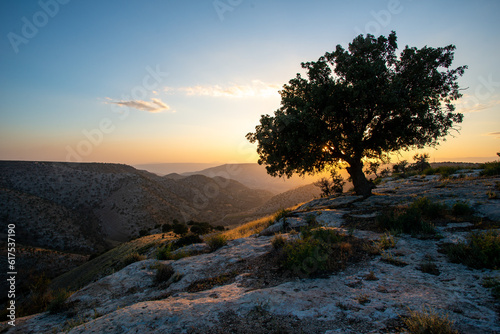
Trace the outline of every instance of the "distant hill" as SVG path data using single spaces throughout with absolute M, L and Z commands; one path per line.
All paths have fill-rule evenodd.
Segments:
M 219 220 L 226 215 L 248 210 L 261 205 L 273 195 L 269 192 L 249 188 L 236 181 L 219 177 L 211 178 L 201 175 L 192 176 L 175 179 L 163 177 L 125 165 L 117 164 L 87 163 L 0 161 L 0 223 L 3 227 L 10 223 L 16 224 L 16 237 L 26 245 L 58 250 L 89 254 L 138 236 L 141 230 L 148 231 L 165 223 L 170 223 L 175 219 L 184 222 L 191 220 L 211 222 Z
M 284 178 L 273 177 L 268 174 L 264 166 L 254 163 L 247 163 L 245 164 L 227 164 L 209 168 L 199 171 L 187 173 L 182 173 L 182 175 L 191 175 L 198 174 L 210 177 L 218 176 L 235 180 L 250 188 L 257 189 L 264 189 L 270 191 L 275 194 L 277 194 L 302 186 L 309 184 L 317 180 L 319 176 L 306 176 L 304 177 L 294 176 L 290 179 Z

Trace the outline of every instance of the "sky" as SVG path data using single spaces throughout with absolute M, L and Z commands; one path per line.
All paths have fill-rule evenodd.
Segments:
M 469 65 L 459 83 L 465 96 L 457 103 L 457 111 L 464 113 L 464 122 L 436 149 L 429 148 L 419 151 L 429 153 L 432 161 L 492 161 L 500 150 L 500 68 L 499 64 L 500 2 L 496 0 L 463 1 L 361 0 L 357 1 L 231 0 L 131 0 L 127 1 L 67 0 L 2 0 L 0 4 L 0 160 L 22 160 L 107 162 L 131 164 L 164 163 L 248 163 L 257 161 L 256 147 L 245 139 L 246 134 L 254 130 L 262 114 L 272 114 L 280 105 L 279 89 L 302 70 L 299 63 L 316 60 L 339 44 L 345 48 L 359 34 L 386 35 L 396 30 L 400 51 L 406 45 L 418 47 L 456 45 L 454 66 Z M 410 158 L 416 152 L 408 152 L 395 159 Z

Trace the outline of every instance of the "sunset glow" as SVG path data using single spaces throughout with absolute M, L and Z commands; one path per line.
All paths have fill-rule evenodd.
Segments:
M 254 129 L 262 114 L 272 114 L 280 105 L 279 89 L 302 70 L 299 63 L 316 60 L 339 43 L 344 47 L 358 34 L 388 35 L 394 29 L 397 33 L 399 50 L 406 45 L 418 47 L 456 45 L 454 66 L 469 65 L 460 82 L 463 98 L 455 103 L 457 111 L 464 113 L 464 123 L 437 147 L 418 151 L 429 153 L 432 161 L 493 161 L 500 148 L 500 69 L 498 65 L 499 46 L 498 41 L 500 3 L 496 1 L 437 3 L 433 1 L 363 1 L 353 4 L 328 1 L 242 1 L 227 4 L 232 10 L 220 11 L 209 1 L 195 3 L 151 1 L 81 1 L 21 1 L 7 0 L 0 3 L 0 29 L 2 37 L 0 47 L 0 160 L 91 161 L 136 164 L 170 162 L 214 163 L 257 162 L 256 146 L 247 142 L 245 135 Z M 397 159 L 410 159 L 416 152 L 403 152 Z

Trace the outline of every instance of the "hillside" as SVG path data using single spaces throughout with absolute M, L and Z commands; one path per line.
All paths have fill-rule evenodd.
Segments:
M 265 191 L 250 189 L 233 180 L 195 175 L 176 180 L 161 177 L 145 171 L 141 171 L 127 165 L 90 163 L 28 162 L 2 161 L 0 165 L 0 220 L 3 226 L 12 223 L 16 225 L 17 237 L 26 245 L 89 254 L 138 236 L 141 230 L 148 231 L 164 223 L 170 223 L 175 219 L 181 222 L 186 222 L 190 220 L 212 222 L 220 219 L 226 215 L 248 210 L 262 204 L 273 195 Z
M 147 258 L 131 264 L 82 288 L 61 303 L 57 311 L 18 319 L 14 328 L 2 323 L 6 333 L 42 333 L 51 332 L 86 333 L 90 332 L 127 333 L 381 333 L 405 332 L 420 319 L 442 319 L 433 328 L 443 330 L 445 325 L 453 327 L 459 333 L 500 333 L 499 309 L 500 265 L 497 251 L 500 247 L 500 177 L 478 177 L 476 173 L 460 172 L 445 179 L 437 175 L 411 177 L 404 179 L 387 179 L 377 187 L 374 195 L 368 198 L 347 194 L 337 197 L 316 199 L 304 204 L 250 237 L 233 240 L 215 251 L 205 244 L 192 245 L 180 250 L 182 257 L 171 260 L 157 260 L 154 249 L 164 236 L 154 236 L 140 243 L 124 246 L 127 250 L 148 244 Z M 113 257 L 104 254 L 102 263 Z M 189 249 L 199 250 L 189 257 Z
M 288 191 L 298 187 L 310 184 L 319 178 L 321 176 L 303 176 L 305 177 L 294 176 L 290 178 L 285 178 L 273 177 L 268 174 L 264 166 L 254 163 L 244 163 L 240 164 L 227 164 L 209 168 L 194 172 L 186 173 L 182 173 L 182 175 L 192 175 L 196 174 L 203 175 L 210 177 L 220 176 L 228 179 L 232 179 L 237 181 L 252 189 L 264 189 L 269 191 L 276 195 L 280 193 Z M 343 171 L 344 175 L 348 175 Z

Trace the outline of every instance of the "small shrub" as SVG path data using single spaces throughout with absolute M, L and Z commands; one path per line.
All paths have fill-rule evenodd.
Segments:
M 382 261 L 396 266 L 403 267 L 408 265 L 409 264 L 393 255 L 392 253 L 388 252 L 383 252 L 382 255 L 381 259 Z
M 481 176 L 493 176 L 500 175 L 500 161 L 496 161 L 492 162 L 488 162 L 481 165 L 480 168 L 483 169 L 480 173 Z
M 328 255 L 324 248 L 318 240 L 309 238 L 307 239 L 298 239 L 286 244 L 283 249 L 285 255 L 283 264 L 284 268 L 288 269 L 300 276 L 310 276 L 315 274 L 320 271 L 326 270 L 327 268 Z
M 498 199 L 498 196 L 496 192 L 492 191 L 488 191 L 487 193 L 488 199 L 492 200 L 494 199 Z
M 426 197 L 421 197 L 414 201 L 410 206 L 410 208 L 414 208 L 420 211 L 421 215 L 430 219 L 434 219 L 444 217 L 447 210 L 446 206 L 442 204 L 438 203 L 433 203 Z
M 214 235 L 206 239 L 206 242 L 212 252 L 226 245 L 227 245 L 228 239 L 225 235 L 221 234 L 216 234 L 218 235 Z
M 364 305 L 370 302 L 369 296 L 366 294 L 362 294 L 358 296 L 357 295 L 356 300 L 357 300 L 359 304 Z
M 146 257 L 141 255 L 137 252 L 133 252 L 125 257 L 121 262 L 121 266 L 122 268 L 127 266 L 133 263 L 144 260 L 145 258 Z
M 165 282 L 169 280 L 175 273 L 175 271 L 171 265 L 162 264 L 158 264 L 157 271 L 155 277 L 155 281 L 157 284 Z
M 281 234 L 276 234 L 274 238 L 271 241 L 271 243 L 274 249 L 279 250 L 277 249 L 282 249 L 285 245 L 287 241 L 287 239 Z
M 59 313 L 68 309 L 68 304 L 67 306 L 66 301 L 72 294 L 65 289 L 61 289 L 54 293 L 53 298 L 48 305 L 47 310 L 52 314 Z
M 456 202 L 452 207 L 452 215 L 457 217 L 460 216 L 468 216 L 472 215 L 474 211 L 467 203 L 463 202 Z
M 458 331 L 453 329 L 453 322 L 449 320 L 447 315 L 443 316 L 440 315 L 435 311 L 431 309 L 427 310 L 424 308 L 422 312 L 414 311 L 410 310 L 410 314 L 408 318 L 404 319 L 403 321 L 406 326 L 411 334 L 425 334 L 429 333 L 436 334 L 458 334 Z
M 372 281 L 378 280 L 378 279 L 375 275 L 373 271 L 371 271 L 366 275 L 365 280 Z
M 180 235 L 184 235 L 188 233 L 189 229 L 188 228 L 185 224 L 179 223 L 178 222 L 173 224 L 172 231 L 176 234 Z
M 394 248 L 396 246 L 396 242 L 393 235 L 390 233 L 386 233 L 382 235 L 379 240 L 375 243 L 377 247 L 381 250 L 385 250 L 390 248 Z
M 172 253 L 172 244 L 168 242 L 167 246 L 163 247 L 160 247 L 157 251 L 156 258 L 159 260 L 171 260 L 173 257 L 171 251 Z
M 428 259 L 420 263 L 419 267 L 417 269 L 423 272 L 424 273 L 426 273 L 438 276 L 439 274 L 440 276 L 440 272 L 436 264 L 432 261 Z
M 469 234 L 465 243 L 452 244 L 445 247 L 445 251 L 451 262 L 462 263 L 470 267 L 478 269 L 482 268 L 495 269 L 500 268 L 500 233 L 493 231 L 489 231 L 485 232 L 474 232 Z
M 198 243 L 202 243 L 204 241 L 199 237 L 201 236 L 194 234 L 190 233 L 183 236 L 174 242 L 175 249 L 176 248 L 180 248 L 189 245 Z
M 283 218 L 285 218 L 290 214 L 290 210 L 284 209 L 282 209 L 280 210 L 274 214 L 273 219 L 274 222 L 277 222 Z
M 495 278 L 489 277 L 484 279 L 482 283 L 481 283 L 483 287 L 491 289 L 491 293 L 493 297 L 497 300 L 500 300 L 500 278 Z

